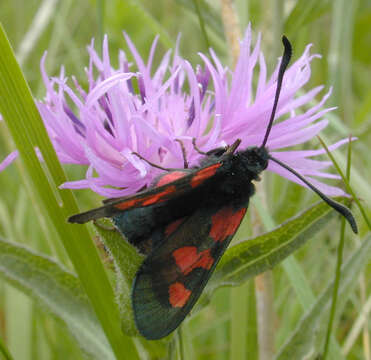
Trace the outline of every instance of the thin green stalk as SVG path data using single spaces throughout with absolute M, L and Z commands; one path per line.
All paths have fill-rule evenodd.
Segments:
M 201 30 L 202 33 L 204 38 L 207 49 L 211 48 L 210 47 L 210 44 L 206 30 L 205 24 L 202 16 L 200 8 L 198 2 L 200 0 L 193 0 L 193 1 L 198 18 Z
M 3 342 L 1 336 L 0 338 L 0 354 L 2 354 L 5 360 L 13 360 L 13 358 Z
M 330 341 L 331 334 L 336 311 L 337 300 L 340 280 L 341 274 L 341 268 L 343 256 L 343 252 L 345 240 L 345 218 L 342 218 L 341 221 L 340 238 L 338 248 L 337 257 L 336 272 L 333 290 L 332 302 L 331 307 L 329 320 L 327 330 L 325 343 L 323 355 L 323 360 L 326 360 L 328 353 Z
M 254 283 L 252 280 L 247 283 L 248 290 L 247 288 L 248 293 L 247 302 L 246 308 L 247 308 L 246 322 L 247 326 L 246 345 L 247 350 L 246 359 L 249 360 L 258 360 L 258 335 L 257 322 L 256 305 L 255 288 Z
M 349 136 L 348 150 L 347 153 L 347 161 L 346 174 L 346 178 L 349 182 L 350 180 L 351 162 L 352 151 L 352 147 L 351 136 Z
M 185 360 L 184 351 L 183 335 L 182 332 L 182 325 L 178 328 L 178 333 L 179 347 L 179 359 L 181 360 Z
M 327 146 L 321 138 L 320 136 L 317 136 L 320 142 L 324 148 L 327 154 L 330 158 L 337 171 L 341 177 L 345 185 L 346 191 L 350 194 L 357 205 L 369 229 L 370 231 L 371 229 L 371 222 L 368 218 L 366 213 L 358 198 L 350 185 L 350 184 L 334 157 L 329 150 Z
M 330 315 L 328 324 L 325 342 L 323 356 L 323 360 L 326 360 L 328 353 L 330 341 L 331 334 L 335 317 L 338 294 L 341 274 L 341 269 L 343 258 L 343 253 L 345 241 L 345 218 L 343 217 L 341 221 L 341 225 L 340 236 L 337 254 L 337 260 L 335 277 Z M 351 156 L 352 144 L 351 139 L 349 139 L 347 157 L 346 179 L 349 183 L 350 178 L 351 162 Z

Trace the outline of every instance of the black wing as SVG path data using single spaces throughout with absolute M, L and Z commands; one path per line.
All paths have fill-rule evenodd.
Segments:
M 115 199 L 109 199 L 107 203 L 101 207 L 85 212 L 71 216 L 68 221 L 72 223 L 86 223 L 86 222 L 104 217 L 111 217 L 124 211 L 156 205 L 163 204 L 170 200 L 172 200 L 191 192 L 196 188 L 203 184 L 207 180 L 214 176 L 217 171 L 223 164 L 220 160 L 207 166 L 194 170 L 190 170 L 187 174 L 180 177 L 174 181 L 168 182 L 163 185 L 160 182 L 160 186 L 150 188 L 134 195 Z M 174 176 L 174 171 L 162 177 L 162 179 Z
M 191 216 L 174 225 L 170 224 L 168 228 L 175 227 L 169 233 L 168 237 L 162 240 L 152 251 L 144 261 L 137 273 L 133 286 L 132 299 L 135 320 L 139 332 L 148 339 L 159 339 L 167 335 L 176 329 L 193 307 L 201 294 L 203 289 L 233 236 L 237 230 L 246 212 L 246 207 L 235 209 L 232 205 L 219 208 L 201 208 Z

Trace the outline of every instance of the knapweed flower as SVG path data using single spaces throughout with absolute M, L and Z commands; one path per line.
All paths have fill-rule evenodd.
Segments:
M 104 40 L 102 59 L 96 54 L 93 41 L 88 48 L 90 60 L 86 73 L 89 86 L 84 90 L 72 76 L 73 89 L 67 83 L 63 68 L 59 77 L 50 78 L 45 71 L 45 55 L 41 62 L 41 70 L 46 89 L 46 99 L 36 103 L 61 163 L 87 165 L 86 178 L 65 183 L 60 187 L 73 189 L 88 188 L 104 196 L 113 197 L 131 194 L 150 184 L 161 171 L 140 158 L 134 152 L 151 162 L 167 168 L 182 168 L 184 163 L 183 155 L 179 140 L 183 143 L 190 166 L 198 165 L 201 156 L 191 143 L 195 137 L 198 149 L 206 151 L 233 143 L 239 137 L 242 141 L 239 149 L 261 145 L 273 106 L 278 70 L 278 66 L 268 79 L 265 59 L 260 49 L 260 34 L 253 48 L 250 27 L 241 42 L 241 54 L 234 70 L 224 67 L 215 53 L 211 49 L 209 56 L 199 53 L 201 65 L 195 68 L 175 50 L 174 55 L 169 50 L 163 57 L 157 69 L 153 69 L 153 60 L 156 48 L 157 37 L 153 43 L 148 60 L 144 61 L 127 35 L 124 36 L 136 64 L 129 64 L 124 52 L 119 52 L 119 68 L 115 69 L 111 66 L 107 36 Z M 323 91 L 323 85 L 306 92 L 302 89 L 311 76 L 310 62 L 320 55 L 311 55 L 309 44 L 300 58 L 286 71 L 276 115 L 276 119 L 266 146 L 273 156 L 293 168 L 326 194 L 331 196 L 344 195 L 342 190 L 324 183 L 316 178 L 339 178 L 325 171 L 332 163 L 312 158 L 323 154 L 325 150 L 287 150 L 287 148 L 307 142 L 319 133 L 329 123 L 322 117 L 334 108 L 323 108 L 331 90 L 315 105 L 309 105 L 316 95 Z M 271 161 L 267 169 L 302 185 L 301 181 L 288 171 Z M 348 141 L 343 139 L 329 148 L 333 150 Z M 13 154 L 5 161 L 10 162 L 17 154 Z

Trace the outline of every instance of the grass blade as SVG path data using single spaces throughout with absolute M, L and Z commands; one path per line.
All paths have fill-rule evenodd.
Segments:
M 39 194 L 44 215 L 49 217 L 72 262 L 115 353 L 118 360 L 129 354 L 135 358 L 136 352 L 131 339 L 124 337 L 121 331 L 118 310 L 114 298 L 113 290 L 86 227 L 67 224 L 65 219 L 71 214 L 79 211 L 71 190 L 53 190 L 67 179 L 55 153 L 36 107 L 30 91 L 15 58 L 9 42 L 2 27 L 0 27 L 0 111 L 7 125 L 22 159 L 26 170 L 32 180 L 33 190 Z M 34 150 L 35 145 L 39 148 L 41 152 L 50 176 L 48 179 L 42 168 Z
M 0 238 L 0 276 L 7 280 L 11 284 L 34 299 L 36 303 L 49 312 L 56 318 L 64 323 L 75 338 L 83 350 L 93 358 L 98 359 L 114 359 L 113 353 L 99 324 L 87 297 L 78 279 L 70 272 L 63 268 L 52 259 L 34 252 L 16 243 L 8 242 Z
M 329 310 L 332 293 L 334 284 L 332 282 L 319 297 L 311 309 L 303 316 L 294 332 L 288 340 L 282 347 L 275 359 L 280 360 L 314 358 L 320 348 L 324 338 L 323 334 L 325 329 L 324 326 L 327 323 L 323 320 Z M 342 268 L 342 280 L 339 291 L 342 296 L 341 299 L 342 305 L 345 305 L 348 296 L 352 290 L 357 284 L 355 280 L 369 260 L 371 253 L 371 236 L 367 236 L 362 243 L 360 247 L 356 249 Z

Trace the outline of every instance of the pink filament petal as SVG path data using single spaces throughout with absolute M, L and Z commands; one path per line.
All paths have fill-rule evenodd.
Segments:
M 241 54 L 236 67 L 233 71 L 225 67 L 214 51 L 210 48 L 210 59 L 200 53 L 204 71 L 194 67 L 179 55 L 179 36 L 172 60 L 170 50 L 164 54 L 158 67 L 154 69 L 154 59 L 158 41 L 158 36 L 153 42 L 148 59 L 144 60 L 128 36 L 124 34 L 127 43 L 134 60 L 134 64 L 129 64 L 123 51 L 119 51 L 119 66 L 116 70 L 111 64 L 107 35 L 104 39 L 101 58 L 94 49 L 94 41 L 87 47 L 90 58 L 86 73 L 88 85 L 84 90 L 79 84 L 85 83 L 72 78 L 74 89 L 69 86 L 63 67 L 57 78 L 50 78 L 45 71 L 45 54 L 41 61 L 41 71 L 46 89 L 46 96 L 43 103 L 38 104 L 39 111 L 61 162 L 89 165 L 85 179 L 65 183 L 60 187 L 71 188 L 89 188 L 102 195 L 112 197 L 132 194 L 152 181 L 161 171 L 132 154 L 136 151 L 145 158 L 164 167 L 183 167 L 183 156 L 177 138 L 183 141 L 189 163 L 196 167 L 202 157 L 193 147 L 191 139 L 196 138 L 198 146 L 207 151 L 232 143 L 239 137 L 242 141 L 239 151 L 253 145 L 260 146 L 268 123 L 276 91 L 279 61 L 272 75 L 268 77 L 265 59 L 260 50 L 260 33 L 253 48 L 250 24 L 241 43 Z M 335 108 L 323 108 L 331 90 L 314 105 L 310 105 L 323 87 L 319 86 L 303 93 L 303 86 L 309 82 L 311 74 L 311 61 L 319 55 L 311 55 L 309 44 L 302 55 L 286 70 L 274 125 L 267 145 L 272 154 L 305 176 L 334 179 L 339 177 L 325 171 L 332 164 L 328 161 L 320 161 L 311 158 L 325 153 L 324 149 L 314 150 L 282 150 L 288 147 L 301 144 L 310 140 L 329 123 L 322 118 Z M 292 174 L 270 162 L 269 169 L 292 181 L 300 183 Z M 345 194 L 339 189 L 311 178 L 328 195 Z M 14 159 L 12 153 L 0 164 L 0 170 Z M 349 140 L 345 139 L 329 146 L 331 152 Z M 252 83 L 255 77 L 257 81 L 256 90 Z
M 16 151 L 14 151 L 7 156 L 6 157 L 0 164 L 0 172 L 2 171 L 12 163 L 19 155 L 19 153 L 17 149 Z

